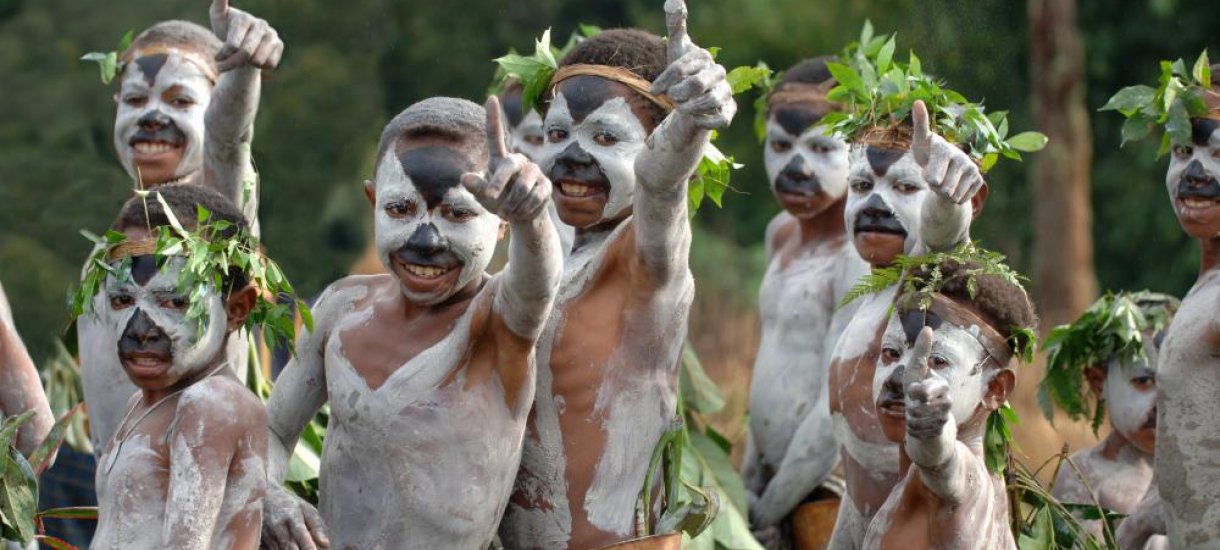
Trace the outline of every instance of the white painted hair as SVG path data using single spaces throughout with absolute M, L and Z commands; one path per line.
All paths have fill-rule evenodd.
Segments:
M 379 142 L 377 158 L 381 160 L 387 150 L 400 138 L 414 136 L 438 136 L 447 137 L 460 142 L 460 148 L 470 153 L 477 159 L 487 159 L 486 140 L 486 113 L 484 107 L 468 100 L 448 97 L 433 97 L 416 102 L 395 116 L 384 128 Z

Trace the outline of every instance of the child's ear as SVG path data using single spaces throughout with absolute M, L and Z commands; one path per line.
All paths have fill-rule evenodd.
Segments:
M 989 192 L 989 184 L 985 183 L 980 187 L 976 193 L 971 199 L 972 219 L 976 219 L 983 211 Z
M 987 389 L 983 399 L 983 407 L 989 411 L 994 411 L 1000 408 L 1004 403 L 1015 387 L 1015 372 L 1010 368 L 1004 368 L 994 374 L 988 383 Z
M 364 193 L 367 199 L 371 206 L 376 207 L 376 197 L 374 183 L 370 180 L 366 179 L 363 183 Z
M 1090 365 L 1084 369 L 1084 375 L 1091 390 L 1095 395 L 1101 397 L 1107 374 L 1106 367 L 1099 365 Z
M 507 233 L 508 225 L 507 221 L 501 220 L 498 227 L 497 241 L 503 240 Z
M 230 293 L 225 305 L 227 316 L 227 330 L 230 332 L 234 331 L 243 326 L 254 307 L 257 302 L 258 290 L 252 285 L 248 285 L 240 290 L 234 291 Z

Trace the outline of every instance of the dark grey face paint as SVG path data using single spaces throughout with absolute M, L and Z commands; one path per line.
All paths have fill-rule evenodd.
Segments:
M 798 136 L 806 130 L 816 124 L 823 118 L 824 114 L 818 113 L 814 109 L 806 107 L 789 106 L 776 108 L 773 112 L 773 116 L 775 120 L 785 131 L 793 136 Z
M 821 191 L 821 185 L 811 166 L 805 160 L 803 155 L 797 154 L 792 159 L 776 177 L 776 189 L 782 192 L 811 195 Z
M 168 360 L 172 355 L 172 342 L 166 333 L 141 309 L 136 309 L 124 330 L 117 347 L 119 356 L 124 359 L 136 354 L 149 355 Z
M 473 171 L 475 167 L 469 157 L 452 148 L 439 146 L 431 146 L 408 150 L 397 155 L 405 174 L 424 198 L 428 211 L 441 204 L 448 190 L 459 186 L 461 176 L 465 173 Z
M 154 83 L 159 72 L 161 71 L 168 59 L 168 54 L 160 53 L 137 58 L 133 62 L 141 72 L 147 85 L 151 87 Z
M 524 107 L 522 101 L 522 90 L 512 90 L 502 94 L 500 98 L 502 108 L 511 126 L 515 127 L 519 125 L 523 119 L 527 111 Z
M 1182 174 L 1177 189 L 1177 197 L 1182 198 L 1220 199 L 1220 182 L 1213 175 L 1209 173 L 1197 159 L 1193 159 Z
M 1210 138 L 1217 129 L 1220 129 L 1220 121 L 1209 119 L 1201 119 L 1197 118 L 1191 120 L 1192 129 L 1191 140 L 1194 145 L 1205 147 L 1209 145 Z
M 131 138 L 129 143 L 133 144 L 141 142 L 164 143 L 172 145 L 183 145 L 186 141 L 186 136 L 176 125 L 171 118 L 159 110 L 153 110 L 143 115 L 137 122 L 137 130 Z
M 151 255 L 141 255 L 132 258 L 132 275 L 134 280 L 138 285 L 143 286 L 147 284 L 159 271 L 159 266 L 155 256 Z
M 871 168 L 877 176 L 882 177 L 887 173 L 889 168 L 903 156 L 907 152 L 904 150 L 899 150 L 883 149 L 872 147 L 866 147 L 865 153 Z
M 925 326 L 937 330 L 942 326 L 943 320 L 933 311 L 924 311 L 917 309 L 906 311 L 898 313 L 903 330 L 907 345 L 913 346 L 919 334 Z
M 455 255 L 451 252 L 449 244 L 433 223 L 423 223 L 415 230 L 404 245 L 392 254 L 403 263 L 447 268 L 456 267 L 461 263 Z
M 589 115 L 606 103 L 616 98 L 624 98 L 630 106 L 636 98 L 622 92 L 627 87 L 599 77 L 586 75 L 573 77 L 562 82 L 555 92 L 563 94 L 571 116 L 574 123 L 579 124 Z M 633 106 L 632 111 L 639 118 L 642 125 L 647 129 L 653 128 L 661 120 L 646 120 L 640 117 L 640 113 Z
M 554 185 L 558 185 L 563 181 L 573 181 L 608 190 L 610 189 L 610 183 L 596 159 L 581 147 L 578 142 L 574 141 L 556 157 L 547 175 Z
M 907 232 L 905 228 L 897 218 L 892 210 L 879 195 L 873 193 L 865 203 L 858 214 L 853 227 L 854 233 L 868 232 L 883 233 L 888 233 L 905 236 Z

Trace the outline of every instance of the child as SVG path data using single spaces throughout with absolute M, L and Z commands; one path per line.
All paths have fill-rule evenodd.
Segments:
M 105 279 L 103 309 L 96 312 L 116 345 L 119 364 L 138 391 L 129 401 L 115 435 L 101 453 L 96 479 L 100 515 L 92 548 L 154 549 L 159 548 L 257 548 L 265 488 L 266 416 L 262 404 L 236 377 L 227 364 L 225 344 L 244 324 L 260 297 L 243 272 L 233 269 L 223 275 L 223 285 L 186 289 L 179 287 L 179 276 L 188 260 L 184 255 L 154 255 L 157 228 L 171 225 L 170 213 L 193 232 L 199 206 L 211 213 L 211 222 L 229 224 L 228 228 L 200 232 L 206 240 L 231 239 L 246 229 L 240 210 L 223 196 L 207 188 L 182 184 L 161 186 L 144 200 L 137 196 L 126 203 L 112 228 L 127 239 L 103 252 L 114 270 Z M 204 318 L 192 318 L 189 311 L 205 310 Z
M 873 384 L 875 410 L 886 438 L 900 447 L 900 460 L 907 471 L 867 527 L 863 548 L 1016 548 L 1009 526 L 1008 502 L 1003 478 L 989 471 L 983 454 L 984 431 L 988 416 L 1004 404 L 1016 381 L 1012 360 L 1018 351 L 1016 331 L 1035 328 L 1035 316 L 1023 288 L 998 276 L 970 273 L 979 266 L 949 260 L 937 266 L 945 284 L 933 292 L 901 295 L 883 333 Z M 932 265 L 908 276 L 931 280 Z M 928 300 L 927 309 L 920 308 L 920 300 Z

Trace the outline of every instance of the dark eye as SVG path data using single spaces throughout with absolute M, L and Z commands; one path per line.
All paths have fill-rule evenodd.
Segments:
M 594 142 L 602 146 L 612 146 L 618 143 L 619 139 L 612 134 L 605 132 L 596 133 L 593 138 Z
M 792 146 L 791 142 L 784 140 L 773 140 L 771 143 L 771 147 L 774 152 L 778 153 L 782 153 L 787 152 L 791 150 Z
M 1220 148 L 1215 148 L 1217 149 L 1213 149 L 1211 155 L 1213 159 L 1220 159 Z
M 185 97 L 175 97 L 168 102 L 173 106 L 177 108 L 187 108 L 195 104 L 195 101 L 189 98 Z
M 1175 156 L 1179 158 L 1186 158 L 1190 156 L 1193 152 L 1193 148 L 1188 146 L 1180 145 L 1173 145 L 1172 151 Z
M 552 129 L 547 131 L 547 139 L 553 143 L 557 143 L 567 139 L 569 134 L 566 130 L 560 129 Z
M 189 300 L 184 296 L 172 296 L 161 301 L 159 305 L 163 308 L 181 310 L 186 308 L 189 304 Z
M 826 154 L 831 152 L 832 148 L 824 144 L 817 143 L 809 144 L 809 149 L 813 152 L 819 154 Z
M 1152 376 L 1138 376 L 1131 379 L 1131 385 L 1142 391 L 1152 389 L 1155 385 L 1155 378 Z
M 884 347 L 882 350 L 882 357 L 886 363 L 891 363 L 898 360 L 901 356 L 901 352 L 895 348 L 889 347 Z
M 416 208 L 413 203 L 406 201 L 395 201 L 385 205 L 385 210 L 388 215 L 393 218 L 401 218 L 415 215 Z
M 123 102 L 127 105 L 131 107 L 139 107 L 143 106 L 147 104 L 148 100 L 147 96 L 139 95 L 131 95 L 133 96 L 128 96 L 123 99 Z
M 541 146 L 544 142 L 543 136 L 539 135 L 528 135 L 523 137 L 523 141 L 527 144 L 533 146 Z
M 920 187 L 915 184 L 907 182 L 900 182 L 895 184 L 895 189 L 899 192 L 903 194 L 912 194 L 919 191 Z
M 942 356 L 938 355 L 934 355 L 929 358 L 929 364 L 932 368 L 937 369 L 941 369 L 949 366 L 950 362 Z
M 851 191 L 859 193 L 865 193 L 870 191 L 873 189 L 874 185 L 872 181 L 864 180 L 855 180 L 850 183 Z
M 110 305 L 112 309 L 119 310 L 127 308 L 134 304 L 134 300 L 132 296 L 124 294 L 114 295 L 110 297 Z
M 444 205 L 441 212 L 442 216 L 452 221 L 461 222 L 467 221 L 477 216 L 477 213 L 473 210 L 465 207 Z

